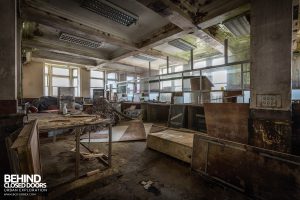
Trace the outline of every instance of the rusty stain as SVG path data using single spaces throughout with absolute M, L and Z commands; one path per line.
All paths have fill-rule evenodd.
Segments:
M 291 133 L 292 131 L 290 122 L 286 121 L 279 121 L 267 120 L 255 119 L 252 124 L 253 130 L 253 145 L 261 147 L 278 151 L 283 152 L 290 153 L 291 149 Z

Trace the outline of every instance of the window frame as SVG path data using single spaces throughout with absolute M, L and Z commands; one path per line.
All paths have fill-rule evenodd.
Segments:
M 105 73 L 104 71 L 96 70 L 90 70 L 90 74 L 89 85 L 90 94 L 90 98 L 93 98 L 93 89 L 105 89 Z M 101 87 L 95 87 L 93 86 L 92 88 L 91 84 L 92 80 L 98 80 L 102 81 L 102 85 L 104 86 Z M 101 72 L 102 74 L 102 79 L 101 76 L 99 77 L 92 76 L 92 72 L 94 71 Z
M 65 86 L 68 87 L 74 87 L 75 89 L 75 97 L 80 97 L 81 92 L 80 91 L 80 68 L 72 65 L 63 64 L 49 63 L 44 63 L 43 72 L 43 92 L 44 96 L 52 96 L 57 97 L 57 93 L 55 96 L 53 93 L 54 90 L 52 89 L 55 87 L 64 87 L 62 86 L 53 86 L 53 77 L 64 78 L 68 78 L 69 86 Z M 53 74 L 53 68 L 57 68 L 68 69 L 69 71 L 68 75 L 63 75 Z M 74 86 L 74 82 L 73 82 L 76 77 L 77 79 L 77 86 Z M 74 77 L 73 72 L 76 68 L 77 72 L 77 76 L 75 76 Z M 46 72 L 46 68 L 48 68 L 48 72 Z M 45 80 L 47 76 L 47 84 Z M 46 92 L 46 88 L 47 86 L 47 90 Z

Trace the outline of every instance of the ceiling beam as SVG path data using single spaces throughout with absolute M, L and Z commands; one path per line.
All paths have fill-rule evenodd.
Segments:
M 96 66 L 97 64 L 94 60 L 86 59 L 81 58 L 74 56 L 63 54 L 52 52 L 46 51 L 40 50 L 42 51 L 33 51 L 32 53 L 32 57 L 35 58 L 40 58 L 44 59 L 60 61 L 74 63 L 82 65 L 92 66 Z
M 196 14 L 194 8 L 193 10 L 189 3 L 184 0 L 178 0 L 181 2 L 176 4 L 171 0 L 138 0 L 140 3 L 166 18 L 173 24 L 179 27 L 185 31 L 190 32 L 201 39 L 219 52 L 224 53 L 224 45 L 207 33 L 199 29 L 198 25 L 202 22 L 206 21 L 230 11 L 231 10 L 240 7 L 250 1 L 248 0 L 225 0 L 229 4 L 225 4 L 223 0 L 218 0 L 212 1 L 205 5 L 196 5 L 200 7 Z M 179 7 L 179 5 L 185 5 L 186 7 L 183 6 Z
M 91 70 L 113 70 L 129 72 L 133 72 L 142 73 L 146 71 L 145 68 L 121 62 L 115 62 L 113 63 L 103 63 L 99 65 L 91 67 L 87 67 Z
M 36 48 L 37 49 L 51 51 L 58 51 L 62 52 L 66 54 L 72 54 L 90 59 L 99 60 L 106 60 L 108 59 L 108 55 L 109 54 L 98 51 L 92 50 L 85 49 L 87 48 L 82 48 L 76 45 L 69 44 L 57 40 L 53 40 L 40 37 L 34 37 L 34 39 L 28 40 L 23 40 L 22 43 L 22 47 Z
M 149 3 L 149 1 L 142 0 L 138 0 L 138 1 L 146 6 L 156 12 L 163 17 L 167 18 L 170 22 L 179 27 L 183 30 L 186 31 L 191 32 L 195 35 L 201 39 L 213 48 L 222 53 L 224 53 L 224 45 L 218 41 L 214 38 L 203 31 L 198 29 L 198 28 L 194 23 L 194 19 L 193 19 L 180 8 L 170 0 L 154 0 Z
M 226 13 L 230 15 L 233 13 L 229 13 L 232 11 L 239 8 L 243 9 L 243 5 L 244 7 L 247 3 L 249 7 L 250 0 L 214 0 L 209 3 L 199 6 L 199 7 L 197 15 L 201 16 L 199 17 L 194 19 L 194 24 L 197 24 L 197 26 L 201 27 L 201 23 L 203 23 L 210 20 L 223 15 L 223 17 Z M 235 12 L 238 10 L 234 11 Z M 235 16 L 230 16 L 233 17 Z
M 137 47 L 138 46 L 140 50 L 143 50 L 155 47 L 156 46 L 163 44 L 189 33 L 189 29 L 188 31 L 183 31 L 182 29 L 175 25 L 171 23 L 165 26 L 153 33 L 151 35 L 137 43 Z
M 58 29 L 64 32 L 71 33 L 78 36 L 98 41 L 102 41 L 119 46 L 123 48 L 132 51 L 121 55 L 116 55 L 110 56 L 111 60 L 110 62 L 118 61 L 129 56 L 138 54 L 141 51 L 147 55 L 147 49 L 155 46 L 159 43 L 163 43 L 166 42 L 166 37 L 171 36 L 170 40 L 175 32 L 182 30 L 174 25 L 171 25 L 173 31 L 165 31 L 166 35 L 157 35 L 156 40 L 153 39 L 151 45 L 150 43 L 146 44 L 149 46 L 142 46 L 140 51 L 137 45 L 123 40 L 103 31 L 94 29 L 70 20 L 38 9 L 27 5 L 22 7 L 21 18 L 24 20 L 28 20 Z M 159 55 L 157 51 L 155 55 L 162 57 L 167 57 L 163 53 Z M 180 58 L 175 58 L 175 55 L 173 60 L 181 60 L 182 63 L 184 60 Z
M 21 19 L 31 21 L 33 21 L 37 23 L 46 25 L 60 30 L 64 32 L 76 35 L 81 37 L 86 38 L 93 40 L 105 42 L 116 45 L 123 48 L 130 50 L 138 50 L 134 43 L 131 42 L 117 36 L 111 34 L 102 30 L 96 29 L 77 22 L 73 21 L 62 16 L 57 15 L 52 13 L 41 10 L 37 7 L 33 7 L 26 4 L 22 4 L 21 11 Z

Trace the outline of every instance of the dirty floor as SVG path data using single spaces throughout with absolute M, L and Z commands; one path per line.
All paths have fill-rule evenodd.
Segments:
M 101 181 L 101 180 L 81 189 L 61 195 L 59 199 L 73 199 L 88 200 L 93 199 L 97 200 L 140 199 L 159 199 L 163 200 L 170 199 L 174 200 L 178 199 L 203 200 L 237 200 L 248 199 L 244 194 L 229 188 L 211 182 L 191 171 L 189 165 L 180 161 L 150 149 L 146 149 L 146 141 L 137 141 L 135 142 L 125 142 L 113 143 L 113 153 L 112 162 L 113 168 L 117 171 L 116 175 Z M 72 170 L 66 170 L 72 168 L 74 154 L 65 151 L 73 147 L 74 142 L 69 136 L 54 143 L 41 144 L 41 152 L 43 168 L 46 180 L 52 181 L 58 178 L 70 177 L 74 171 Z M 82 166 L 80 171 L 83 173 L 87 170 L 91 170 L 99 165 L 93 160 L 91 161 L 81 161 Z M 153 185 L 146 190 L 141 183 L 143 181 L 153 181 Z M 106 149 L 106 143 L 99 144 L 91 144 L 94 150 L 98 148 L 102 149 Z M 60 169 L 65 168 L 65 170 L 59 170 L 55 171 L 54 169 Z M 55 155 L 59 158 L 54 159 Z M 58 153 L 61 151 L 66 153 Z M 66 140 L 69 142 L 64 142 Z

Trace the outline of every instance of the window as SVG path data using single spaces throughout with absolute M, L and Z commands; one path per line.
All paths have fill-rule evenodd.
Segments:
M 183 65 L 178 65 L 180 66 L 174 66 L 174 72 L 178 72 L 183 71 Z
M 79 79 L 79 77 L 78 68 L 76 67 L 66 65 L 62 65 L 52 64 L 46 63 L 44 69 L 44 95 L 47 96 L 57 96 L 58 94 L 58 87 L 74 87 L 75 89 L 75 96 L 80 96 Z
M 118 77 L 117 73 L 113 72 L 109 73 L 107 73 L 107 89 L 111 88 L 110 87 L 111 84 L 112 86 L 113 91 L 115 89 L 116 89 L 117 86 L 116 85 L 118 81 Z
M 194 64 L 194 69 L 202 68 L 207 66 L 206 60 L 201 60 L 203 61 L 196 61 Z
M 224 58 L 225 57 L 219 57 L 221 58 L 216 58 L 212 59 L 212 66 L 221 65 L 225 63 Z
M 92 70 L 90 72 L 90 96 L 93 97 L 93 89 L 104 89 L 104 72 L 100 71 L 96 71 Z
M 162 74 L 167 74 L 167 68 L 165 66 L 164 68 L 160 68 L 159 71 L 160 76 Z
M 134 76 L 127 76 L 126 79 L 127 81 L 134 80 Z

